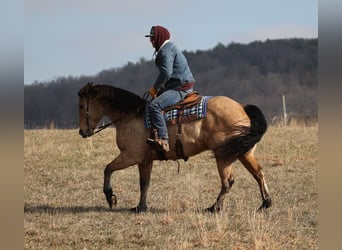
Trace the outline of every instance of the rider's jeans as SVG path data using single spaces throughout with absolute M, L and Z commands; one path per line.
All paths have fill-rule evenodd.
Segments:
M 193 91 L 193 89 L 188 89 L 190 90 L 183 90 L 179 91 L 175 90 L 167 90 L 164 92 L 159 96 L 153 99 L 148 105 L 149 113 L 150 113 L 150 117 L 153 127 L 157 129 L 159 138 L 164 139 L 168 139 L 168 132 L 166 122 L 164 117 L 164 113 L 160 112 L 165 108 L 168 107 L 177 103 L 184 99 L 185 96 Z

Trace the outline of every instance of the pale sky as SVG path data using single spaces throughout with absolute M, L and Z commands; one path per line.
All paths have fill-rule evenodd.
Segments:
M 153 49 L 148 39 L 143 36 L 148 33 L 152 25 L 162 25 L 169 29 L 172 39 L 181 50 L 193 51 L 211 49 L 219 43 L 226 45 L 233 42 L 246 44 L 253 41 L 263 41 L 267 39 L 290 38 L 318 38 L 318 0 L 257 0 L 175 0 L 171 1 L 139 0 L 24 0 L 25 7 L 24 26 L 25 55 L 24 60 L 24 84 L 30 84 L 36 81 L 49 81 L 61 76 L 69 76 L 94 75 L 105 69 L 118 68 L 130 62 L 136 63 L 141 58 L 152 59 Z

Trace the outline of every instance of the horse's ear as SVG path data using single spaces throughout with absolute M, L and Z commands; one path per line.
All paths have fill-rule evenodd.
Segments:
M 91 91 L 93 90 L 93 87 L 94 83 L 92 82 L 88 82 L 83 88 L 78 91 L 78 96 L 81 97 L 85 96 L 86 95 L 92 94 L 95 91 Z

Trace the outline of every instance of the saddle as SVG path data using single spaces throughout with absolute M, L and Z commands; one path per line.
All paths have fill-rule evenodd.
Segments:
M 171 106 L 167 107 L 162 112 L 166 113 L 173 110 L 177 110 L 177 118 L 168 120 L 167 122 L 169 125 L 173 125 L 198 119 L 198 115 L 184 115 L 184 110 L 187 109 L 191 108 L 191 107 L 200 103 L 203 97 L 202 95 L 201 97 L 197 91 L 193 91 L 185 96 L 185 98 L 181 101 Z
M 196 104 L 200 102 L 201 98 L 202 98 L 197 91 L 193 91 L 185 96 L 185 98 L 181 101 L 175 104 L 164 109 L 165 113 L 166 112 L 173 109 L 180 109 L 184 108 L 184 109 Z

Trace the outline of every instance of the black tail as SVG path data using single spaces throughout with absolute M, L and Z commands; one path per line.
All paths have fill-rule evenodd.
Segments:
M 230 159 L 236 159 L 241 155 L 249 151 L 254 145 L 260 141 L 267 129 L 267 123 L 265 118 L 261 110 L 257 107 L 253 105 L 247 105 L 243 107 L 245 111 L 249 117 L 251 122 L 251 127 L 241 126 L 237 126 L 232 128 L 232 132 L 237 135 L 226 141 L 215 150 L 215 156 Z

